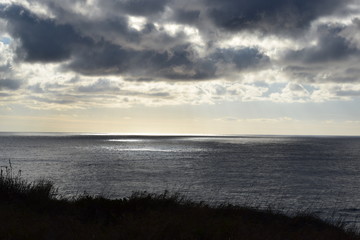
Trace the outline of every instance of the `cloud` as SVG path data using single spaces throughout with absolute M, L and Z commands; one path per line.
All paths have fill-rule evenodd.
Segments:
M 88 93 L 105 92 L 116 92 L 120 90 L 120 88 L 110 81 L 106 79 L 98 79 L 96 82 L 89 85 L 81 86 L 78 87 L 78 91 L 84 93 Z
M 196 24 L 200 17 L 200 11 L 198 10 L 193 10 L 179 9 L 175 11 L 173 18 L 175 22 L 187 24 L 191 25 Z
M 337 91 L 336 94 L 338 96 L 344 97 L 342 96 L 349 97 L 360 97 L 360 90 L 339 90 L 341 91 Z
M 118 9 L 124 9 L 126 13 L 143 16 L 151 15 L 163 12 L 165 9 L 166 5 L 169 0 L 126 0 L 124 1 L 120 1 L 115 3 L 115 7 L 116 5 Z
M 215 23 L 216 26 L 228 31 L 239 31 L 248 29 L 259 30 L 266 32 L 277 32 L 290 33 L 299 29 L 303 29 L 309 27 L 310 23 L 319 17 L 331 14 L 340 9 L 342 9 L 351 1 L 347 0 L 343 1 L 331 0 L 320 0 L 316 1 L 308 0 L 271 0 L 267 1 L 261 0 L 254 0 L 250 2 L 246 0 L 230 0 L 226 1 L 216 0 L 206 0 L 207 11 L 211 20 Z
M 28 86 L 28 90 L 29 90 L 34 93 L 43 93 L 45 92 L 40 83 L 39 83 L 32 85 Z
M 352 84 L 344 84 L 340 85 L 341 86 L 337 85 L 333 86 L 330 88 L 327 89 L 336 96 L 340 98 L 350 99 L 353 98 L 360 97 L 360 84 L 356 85 Z
M 293 51 L 289 51 L 286 56 L 284 60 L 291 61 L 295 61 L 304 63 L 308 64 L 319 63 L 325 63 L 333 61 L 341 61 L 346 59 L 352 56 L 359 56 L 359 51 L 356 47 L 352 46 L 350 42 L 345 38 L 341 36 L 341 32 L 343 31 L 345 27 L 339 26 L 338 27 L 327 25 L 321 25 L 317 30 L 317 34 L 318 38 L 315 46 L 308 46 L 300 50 Z
M 6 43 L 0 42 L 0 89 L 5 90 L 23 90 L 11 92 L 20 98 L 23 93 L 26 104 L 47 104 L 51 107 L 68 104 L 81 108 L 89 106 L 124 106 L 137 105 L 212 104 L 225 101 L 260 101 L 293 102 L 322 101 L 337 99 L 346 100 L 358 97 L 358 87 L 342 88 L 344 84 L 357 85 L 360 81 L 359 53 L 360 45 L 360 12 L 355 9 L 349 11 L 348 5 L 354 1 L 321 0 L 317 1 L 301 0 L 256 0 L 252 1 L 238 0 L 221 1 L 217 0 L 188 1 L 172 0 L 115 0 L 103 1 L 65 0 L 61 1 L 43 0 L 12 0 L 10 4 L 0 6 L 0 39 L 10 39 Z
M 21 80 L 7 79 L 0 79 L 0 90 L 6 89 L 9 90 L 17 90 L 21 87 L 22 83 L 22 81 Z
M 347 83 L 356 83 L 360 82 L 360 68 L 358 64 L 360 57 L 360 48 L 358 47 L 356 35 L 358 26 L 357 19 L 353 20 L 347 23 L 323 23 L 316 25 L 310 33 L 299 40 L 299 45 L 294 49 L 289 48 L 284 51 L 280 59 L 282 65 L 285 72 L 288 73 L 289 78 L 298 82 L 315 84 L 334 83 L 342 84 Z
M 294 83 L 289 83 L 280 91 L 282 92 L 272 93 L 270 96 L 271 99 L 276 102 L 306 102 L 310 100 L 311 94 L 303 85 Z
M 54 20 L 48 19 L 42 19 L 33 14 L 21 6 L 12 5 L 7 7 L 4 7 L 0 13 L 0 17 L 5 18 L 8 22 L 8 30 L 14 37 L 20 39 L 22 45 L 17 50 L 18 56 L 23 57 L 26 61 L 33 62 L 53 62 L 67 60 L 71 55 L 72 49 L 74 49 L 77 45 L 84 44 L 87 40 L 78 35 L 70 25 L 57 25 Z
M 105 42 L 100 42 L 93 45 L 92 49 L 87 49 L 78 53 L 67 67 L 85 75 L 112 75 L 120 74 L 151 77 L 150 76 L 177 80 L 200 79 L 211 77 L 210 72 L 202 72 L 202 69 L 207 66 L 199 62 L 193 61 L 193 54 L 187 45 L 177 47 L 169 50 L 160 52 L 152 50 L 147 50 L 141 51 L 129 49 L 125 49 L 120 46 Z
M 68 105 L 76 103 L 76 101 L 68 99 L 58 99 L 48 98 L 42 97 L 32 96 L 29 98 L 38 102 L 49 104 L 62 105 Z
M 247 69 L 261 67 L 269 62 L 269 58 L 256 49 L 251 48 L 246 48 L 238 50 L 234 49 L 217 49 L 212 53 L 205 57 L 201 58 L 194 50 L 191 45 L 181 45 L 165 51 L 161 51 L 148 50 L 140 51 L 122 48 L 119 46 L 105 42 L 95 44 L 93 48 L 82 52 L 75 56 L 73 60 L 68 67 L 80 73 L 87 75 L 101 75 L 126 74 L 134 76 L 138 76 L 138 79 L 155 80 L 161 79 L 176 80 L 203 80 L 215 78 L 227 74 L 219 71 L 217 65 L 223 65 L 234 66 L 236 72 Z
M 357 17 L 352 19 L 352 24 L 349 25 L 339 34 L 343 37 L 351 44 L 351 46 L 355 48 L 360 49 L 360 19 Z
M 266 64 L 269 63 L 269 58 L 258 50 L 259 49 L 253 48 L 233 49 L 229 48 L 231 49 L 217 49 L 215 53 L 214 53 L 209 57 L 212 59 L 216 62 L 220 62 L 226 64 L 233 64 L 237 70 L 241 70 L 256 67 L 262 64 Z
M 230 49 L 216 49 L 214 53 L 200 57 L 194 48 L 190 43 L 175 46 L 169 49 L 135 49 L 107 41 L 103 39 L 97 40 L 88 36 L 83 36 L 71 26 L 67 24 L 57 24 L 54 20 L 39 18 L 21 6 L 10 6 L 3 9 L 1 16 L 9 21 L 9 30 L 15 38 L 20 38 L 21 44 L 17 50 L 18 56 L 28 62 L 57 62 L 68 61 L 64 68 L 86 75 L 126 75 L 167 80 L 199 80 L 212 79 L 219 76 L 216 64 L 229 65 L 234 65 L 236 71 L 256 67 L 267 58 L 255 48 L 245 48 L 240 50 Z M 125 29 L 124 24 L 120 23 L 120 30 L 126 35 L 130 32 Z M 112 26 L 109 22 L 108 28 L 117 28 Z

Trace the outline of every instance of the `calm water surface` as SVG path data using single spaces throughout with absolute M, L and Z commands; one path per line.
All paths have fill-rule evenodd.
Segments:
M 125 197 L 136 191 L 162 192 L 166 190 L 180 192 L 196 200 L 204 200 L 211 203 L 224 202 L 238 203 L 262 207 L 270 206 L 290 212 L 308 209 L 326 218 L 333 215 L 342 217 L 348 222 L 360 225 L 360 137 L 301 137 L 267 136 L 138 136 L 47 134 L 21 134 L 1 133 L 0 138 L 0 165 L 7 165 L 10 158 L 15 170 L 22 169 L 22 174 L 26 179 L 33 180 L 42 177 L 53 180 L 62 195 L 69 196 L 86 192 L 90 194 L 100 194 L 113 198 Z

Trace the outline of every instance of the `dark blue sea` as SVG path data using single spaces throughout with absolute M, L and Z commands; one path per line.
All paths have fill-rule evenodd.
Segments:
M 172 192 L 179 192 L 195 200 L 203 200 L 212 204 L 227 202 L 264 208 L 269 207 L 289 213 L 300 211 L 311 211 L 326 219 L 340 218 L 347 223 L 360 226 L 360 137 L 299 136 L 142 136 L 67 134 L 40 134 L 0 133 L 0 165 L 6 166 L 10 160 L 15 171 L 21 170 L 23 177 L 29 180 L 44 178 L 52 180 L 59 189 L 59 193 L 64 196 L 72 196 L 84 193 L 95 195 L 99 194 L 112 198 L 128 197 L 135 191 L 163 192 L 165 190 Z

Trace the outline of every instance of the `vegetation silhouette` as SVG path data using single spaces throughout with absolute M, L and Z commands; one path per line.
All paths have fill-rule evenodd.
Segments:
M 120 239 L 245 239 L 249 240 L 266 239 L 273 240 L 294 239 L 355 240 L 360 239 L 359 231 L 354 228 L 349 228 L 342 222 L 332 223 L 322 220 L 314 214 L 304 212 L 293 216 L 288 216 L 272 209 L 262 210 L 256 208 L 227 204 L 213 206 L 206 203 L 193 201 L 179 194 L 166 191 L 161 194 L 156 194 L 145 192 L 135 192 L 130 197 L 119 199 L 110 199 L 100 196 L 92 196 L 85 194 L 70 198 L 61 197 L 52 182 L 45 180 L 30 182 L 23 179 L 20 172 L 14 174 L 10 162 L 10 166 L 1 167 L 0 186 L 0 239 Z

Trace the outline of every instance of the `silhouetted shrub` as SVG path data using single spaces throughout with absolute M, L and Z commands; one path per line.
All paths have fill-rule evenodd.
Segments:
M 52 182 L 43 180 L 30 183 L 21 178 L 21 172 L 14 174 L 10 162 L 8 167 L 1 167 L 0 182 L 0 239 L 50 239 L 65 240 L 100 239 L 180 239 L 211 239 L 282 240 L 286 239 L 299 240 L 307 239 L 322 240 L 360 240 L 360 236 L 357 229 L 346 229 L 346 225 L 342 222 L 333 224 L 323 220 L 310 213 L 300 213 L 295 216 L 288 216 L 270 209 L 264 210 L 228 204 L 223 204 L 214 206 L 201 202 L 192 201 L 180 194 L 166 191 L 160 194 L 156 194 L 145 192 L 135 192 L 130 197 L 121 199 L 108 199 L 100 196 L 96 197 L 84 194 L 70 199 L 60 198 Z
M 54 199 L 57 195 L 57 190 L 52 182 L 47 180 L 42 179 L 34 182 L 29 183 L 21 177 L 21 171 L 19 171 L 15 174 L 10 161 L 9 162 L 9 166 L 1 166 L 0 175 L 0 201 L 45 201 Z

